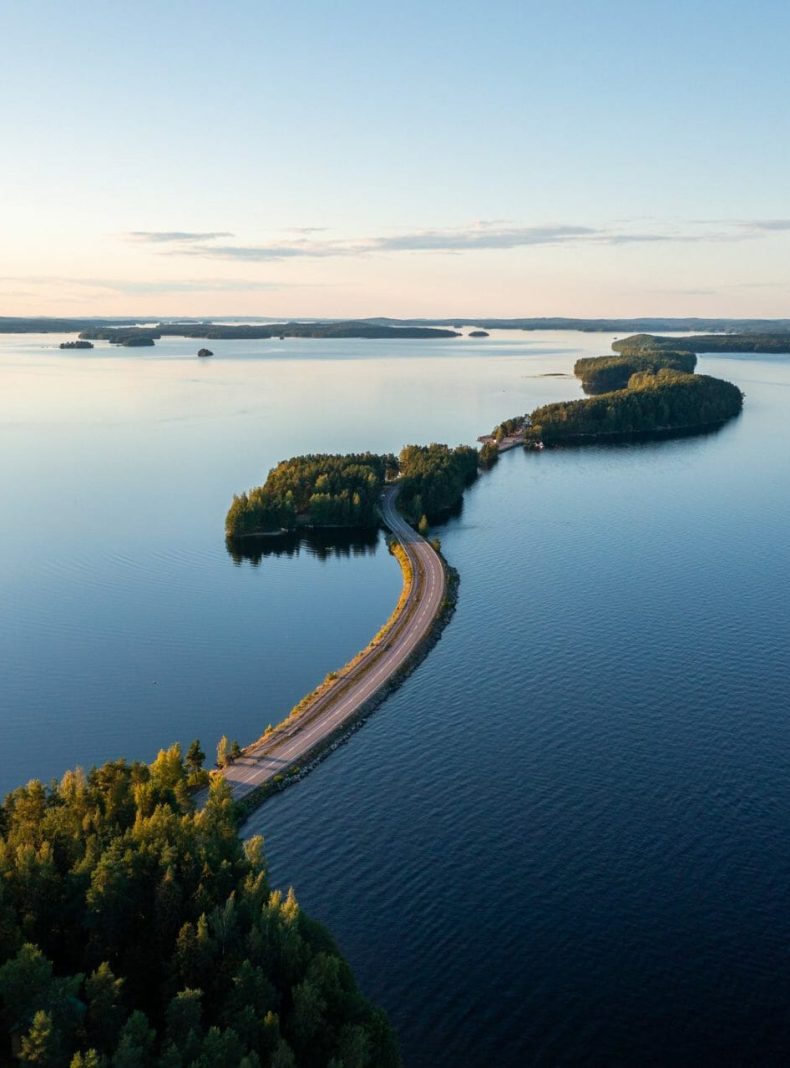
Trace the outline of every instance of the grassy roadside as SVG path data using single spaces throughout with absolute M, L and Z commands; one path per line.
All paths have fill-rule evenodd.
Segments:
M 241 822 L 270 796 L 301 780 L 304 776 L 356 731 L 382 702 L 400 686 L 422 661 L 439 638 L 456 607 L 460 577 L 439 552 L 445 574 L 445 589 L 442 604 L 429 630 L 407 659 L 390 678 L 341 725 L 329 735 L 319 740 L 311 750 L 302 757 L 302 762 L 294 765 L 257 787 L 234 804 Z M 413 580 L 409 558 L 398 541 L 389 546 L 403 568 L 404 576 L 404 589 L 397 605 L 389 619 L 366 649 L 346 665 L 345 671 L 389 632 L 404 610 Z M 295 707 L 298 709 L 313 698 L 312 693 Z M 288 723 L 293 713 L 282 723 Z
M 367 645 L 339 670 L 330 672 L 318 686 L 306 695 L 295 705 L 284 719 L 274 726 L 269 726 L 257 740 L 244 748 L 241 753 L 250 755 L 261 743 L 276 741 L 277 737 L 293 727 L 296 721 L 310 712 L 316 701 L 331 693 L 342 693 L 349 681 L 349 677 L 365 658 L 370 658 L 369 667 L 374 666 L 377 658 L 371 655 L 377 651 L 404 614 L 414 585 L 414 575 L 411 561 L 400 543 L 392 538 L 389 542 L 389 549 L 400 565 L 403 577 L 403 583 L 398 602 L 387 620 Z

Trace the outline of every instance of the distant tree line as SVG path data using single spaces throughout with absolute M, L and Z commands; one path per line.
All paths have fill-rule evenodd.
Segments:
M 591 393 L 599 393 L 626 388 L 632 375 L 642 372 L 655 373 L 663 368 L 690 373 L 694 371 L 697 358 L 692 351 L 646 350 L 627 355 L 578 358 L 574 366 L 574 374 L 579 377 L 586 392 Z
M 384 1016 L 361 997 L 350 971 L 325 929 L 302 913 L 292 892 L 284 896 L 269 885 L 260 839 L 241 842 L 227 783 L 216 775 L 204 810 L 195 811 L 188 786 L 201 771 L 203 751 L 193 742 L 185 765 L 178 745 L 160 753 L 151 766 L 119 760 L 85 773 L 74 770 L 49 787 L 35 781 L 8 794 L 0 809 L 0 1061 L 63 1068 L 385 1068 L 399 1064 L 394 1038 Z
M 230 538 L 247 534 L 294 530 L 297 526 L 366 528 L 378 525 L 378 502 L 386 477 L 397 475 L 398 463 L 394 456 L 363 453 L 346 455 L 316 454 L 295 457 L 280 463 L 271 471 L 263 485 L 234 497 L 226 518 L 226 533 Z
M 533 331 L 574 330 L 589 332 L 620 333 L 631 331 L 731 331 L 767 334 L 790 331 L 790 319 L 762 319 L 678 318 L 590 319 L 557 317 L 460 319 L 399 319 L 377 317 L 343 323 L 255 324 L 218 324 L 210 321 L 179 323 L 171 317 L 159 326 L 170 326 L 237 330 L 247 328 L 254 330 L 265 329 L 268 336 L 277 336 L 274 331 L 283 327 L 352 329 L 387 327 L 399 331 L 405 327 L 453 327 L 456 331 L 466 325 L 489 329 L 513 329 Z M 0 333 L 49 332 L 67 332 L 77 330 L 91 330 L 104 326 L 139 325 L 141 318 L 111 319 L 102 318 L 0 317 Z M 237 333 L 237 337 L 250 336 Z
M 616 341 L 611 345 L 615 351 L 623 355 L 628 355 L 648 351 L 670 350 L 699 353 L 713 352 L 730 353 L 747 353 L 786 354 L 790 353 L 790 330 L 784 329 L 771 332 L 759 332 L 699 335 L 692 337 L 665 337 L 649 334 L 637 334 Z
M 633 375 L 629 380 L 628 388 L 580 400 L 548 404 L 536 409 L 531 415 L 533 430 L 547 443 L 633 433 L 645 433 L 719 425 L 740 412 L 743 398 L 740 390 L 731 383 L 708 376 L 689 374 L 662 368 L 655 374 L 644 372 Z
M 103 340 L 125 345 L 137 337 L 157 340 L 164 336 L 209 339 L 268 339 L 289 337 L 339 339 L 363 338 L 368 339 L 425 339 L 457 337 L 458 333 L 454 330 L 409 326 L 386 326 L 364 321 L 348 321 L 344 322 L 310 323 L 298 322 L 232 325 L 207 323 L 161 323 L 153 327 L 127 326 L 87 326 L 80 334 L 80 339 Z

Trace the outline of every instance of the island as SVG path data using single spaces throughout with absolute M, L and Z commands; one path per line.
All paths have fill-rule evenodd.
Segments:
M 408 445 L 403 448 L 399 456 L 368 453 L 343 455 L 317 454 L 298 456 L 282 462 L 272 469 L 262 485 L 234 496 L 226 517 L 225 528 L 227 538 L 294 531 L 299 528 L 373 528 L 380 524 L 379 501 L 386 483 L 398 481 L 400 510 L 417 525 L 424 518 L 429 522 L 449 513 L 459 502 L 466 487 L 477 475 L 479 457 L 476 448 L 462 446 L 452 449 L 445 445 L 434 444 L 429 446 Z
M 547 445 L 566 442 L 583 444 L 623 437 L 664 436 L 718 427 L 741 412 L 743 395 L 735 385 L 710 376 L 691 374 L 663 368 L 655 373 L 642 372 L 632 375 L 626 388 L 581 400 L 548 404 L 535 409 L 531 415 L 531 435 Z
M 486 337 L 490 336 L 488 331 L 480 329 L 474 330 L 469 333 L 469 337 L 479 338 Z
M 649 334 L 638 334 L 613 342 L 612 348 L 623 356 L 647 352 L 652 353 L 668 350 L 698 353 L 731 353 L 786 354 L 790 353 L 790 330 L 766 332 L 759 331 L 723 334 L 709 334 L 690 337 L 665 337 Z
M 154 346 L 155 342 L 154 338 L 149 335 L 134 335 L 116 339 L 112 338 L 108 339 L 123 347 L 147 347 Z
M 213 356 L 215 354 L 207 348 L 200 348 L 197 353 L 197 356 L 202 358 L 209 357 Z
M 398 340 L 452 338 L 460 335 L 455 330 L 407 326 L 380 326 L 369 322 L 347 321 L 315 323 L 296 322 L 254 325 L 244 324 L 234 325 L 205 323 L 160 323 L 153 327 L 106 326 L 86 328 L 80 334 L 81 338 L 92 340 L 105 340 L 124 345 L 127 339 L 142 336 L 158 339 L 165 336 L 190 338 L 263 340 L 288 337 L 330 339 L 385 339 Z
M 622 355 L 579 358 L 574 365 L 574 374 L 580 378 L 586 393 L 599 393 L 626 388 L 632 375 L 643 372 L 654 374 L 663 368 L 690 373 L 694 371 L 696 364 L 696 355 L 692 352 L 667 350 L 635 350 L 628 355 Z
M 76 350 L 93 349 L 93 345 L 92 342 L 85 340 L 74 340 L 60 343 L 59 348 L 62 350 Z

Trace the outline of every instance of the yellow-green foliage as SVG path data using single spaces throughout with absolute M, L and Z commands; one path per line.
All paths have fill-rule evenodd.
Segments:
M 177 746 L 160 753 L 151 766 L 114 761 L 86 774 L 71 771 L 54 787 L 34 781 L 6 796 L 0 815 L 0 1061 L 11 1064 L 11 1038 L 15 1035 L 28 1061 L 44 1065 L 251 1066 L 344 1064 L 347 1049 L 356 1050 L 354 1063 L 372 1068 L 399 1063 L 387 1022 L 359 995 L 350 971 L 326 931 L 302 913 L 292 892 L 285 896 L 269 887 L 260 838 L 244 844 L 239 838 L 228 785 L 214 773 L 205 809 L 194 811 L 188 788 L 189 771 Z

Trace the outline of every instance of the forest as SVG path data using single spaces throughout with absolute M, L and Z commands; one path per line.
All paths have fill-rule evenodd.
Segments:
M 299 456 L 281 462 L 270 471 L 264 484 L 234 497 L 226 517 L 226 535 L 230 538 L 248 534 L 295 530 L 298 526 L 321 527 L 374 527 L 378 525 L 378 502 L 386 477 L 397 475 L 398 463 L 393 455 L 382 456 L 372 453 L 342 455 L 314 454 Z
M 649 334 L 636 334 L 613 342 L 612 349 L 624 356 L 647 351 L 669 350 L 699 353 L 745 353 L 786 354 L 790 353 L 790 331 L 783 329 L 783 331 L 702 335 L 684 338 L 662 336 Z
M 399 509 L 413 522 L 418 522 L 424 516 L 431 520 L 441 517 L 459 504 L 465 488 L 477 477 L 479 457 L 477 448 L 462 445 L 455 448 L 435 443 L 427 446 L 409 445 L 402 449 L 399 459 L 401 489 L 398 500 Z
M 694 371 L 696 364 L 696 356 L 692 351 L 646 350 L 627 355 L 592 357 L 584 357 L 577 360 L 574 366 L 574 373 L 581 381 L 586 393 L 599 393 L 626 388 L 632 375 L 641 372 L 655 373 L 663 368 L 690 373 Z
M 360 995 L 350 970 L 326 930 L 302 912 L 292 891 L 285 895 L 269 886 L 260 838 L 241 842 L 227 783 L 213 775 L 206 807 L 196 812 L 189 793 L 204 756 L 195 742 L 184 762 L 178 745 L 160 753 L 152 765 L 114 761 L 87 773 L 74 770 L 49 787 L 35 781 L 8 794 L 0 808 L 0 1061 L 68 1068 L 384 1068 L 400 1063 L 394 1038 L 385 1017 Z
M 628 434 L 642 434 L 719 425 L 740 412 L 743 398 L 741 391 L 731 383 L 708 376 L 684 373 L 664 368 L 655 373 L 643 372 L 632 375 L 626 388 L 581 400 L 548 404 L 538 408 L 531 414 L 532 428 L 546 444 Z

